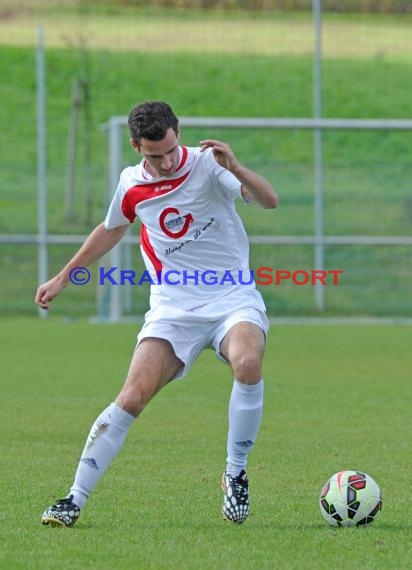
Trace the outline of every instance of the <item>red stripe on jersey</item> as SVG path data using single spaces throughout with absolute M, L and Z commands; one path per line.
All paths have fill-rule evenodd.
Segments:
M 133 186 L 126 191 L 122 201 L 121 208 L 124 216 L 132 223 L 133 223 L 136 217 L 136 207 L 142 202 L 146 200 L 164 195 L 178 188 L 188 177 L 191 171 L 190 169 L 188 172 L 179 178 L 170 180 L 166 179 L 162 181 Z
M 188 155 L 188 151 L 186 147 L 182 146 L 182 158 L 177 168 L 177 172 L 178 171 L 183 167 L 186 162 Z
M 156 255 L 155 251 L 150 241 L 147 230 L 146 226 L 142 223 L 140 233 L 140 239 L 141 245 L 144 251 L 150 260 L 155 270 L 157 275 L 162 272 L 163 267 L 162 263 Z

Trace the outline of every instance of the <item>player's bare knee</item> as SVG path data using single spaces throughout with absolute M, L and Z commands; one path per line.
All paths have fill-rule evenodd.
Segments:
M 261 378 L 261 355 L 253 351 L 242 353 L 232 364 L 234 374 L 237 380 L 242 383 L 251 384 L 257 383 Z
M 147 403 L 150 398 L 146 397 L 141 390 L 134 388 L 127 387 L 122 390 L 116 399 L 116 404 L 120 407 L 125 411 L 136 417 L 142 412 Z

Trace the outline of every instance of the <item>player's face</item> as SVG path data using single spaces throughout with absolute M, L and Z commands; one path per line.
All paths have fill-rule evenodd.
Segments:
M 165 137 L 159 141 L 152 141 L 148 139 L 142 138 L 139 145 L 131 143 L 144 157 L 149 166 L 148 171 L 156 177 L 167 177 L 171 176 L 176 172 L 179 162 L 179 141 L 178 137 L 173 129 L 169 128 Z

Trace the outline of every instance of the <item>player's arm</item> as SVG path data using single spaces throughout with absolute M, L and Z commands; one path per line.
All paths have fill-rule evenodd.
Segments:
M 260 205 L 264 208 L 276 208 L 278 204 L 278 198 L 276 193 L 269 182 L 263 177 L 242 165 L 238 160 L 229 145 L 220 141 L 208 139 L 200 142 L 202 151 L 211 148 L 216 161 L 222 166 L 228 170 L 241 182 L 242 188 L 242 196 L 247 200 L 251 199 Z
M 45 283 L 39 286 L 35 299 L 36 304 L 45 309 L 49 309 L 49 304 L 69 282 L 70 271 L 77 267 L 86 267 L 100 258 L 114 247 L 125 234 L 129 226 L 124 225 L 108 230 L 105 227 L 103 222 L 94 229 L 74 256 L 58 274 Z

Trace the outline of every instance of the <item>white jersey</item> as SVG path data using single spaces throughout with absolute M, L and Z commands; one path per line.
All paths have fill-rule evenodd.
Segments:
M 263 302 L 250 273 L 248 240 L 242 223 L 235 209 L 234 200 L 241 196 L 241 185 L 237 178 L 217 163 L 210 148 L 201 153 L 200 148 L 180 147 L 180 162 L 175 174 L 168 178 L 155 179 L 146 171 L 144 160 L 136 166 L 126 168 L 121 174 L 119 184 L 108 211 L 105 221 L 106 230 L 134 222 L 137 217 L 141 222 L 140 242 L 142 255 L 151 281 L 150 307 L 154 309 L 160 306 L 188 311 L 195 311 L 211 303 L 219 305 L 250 306 L 264 310 Z

